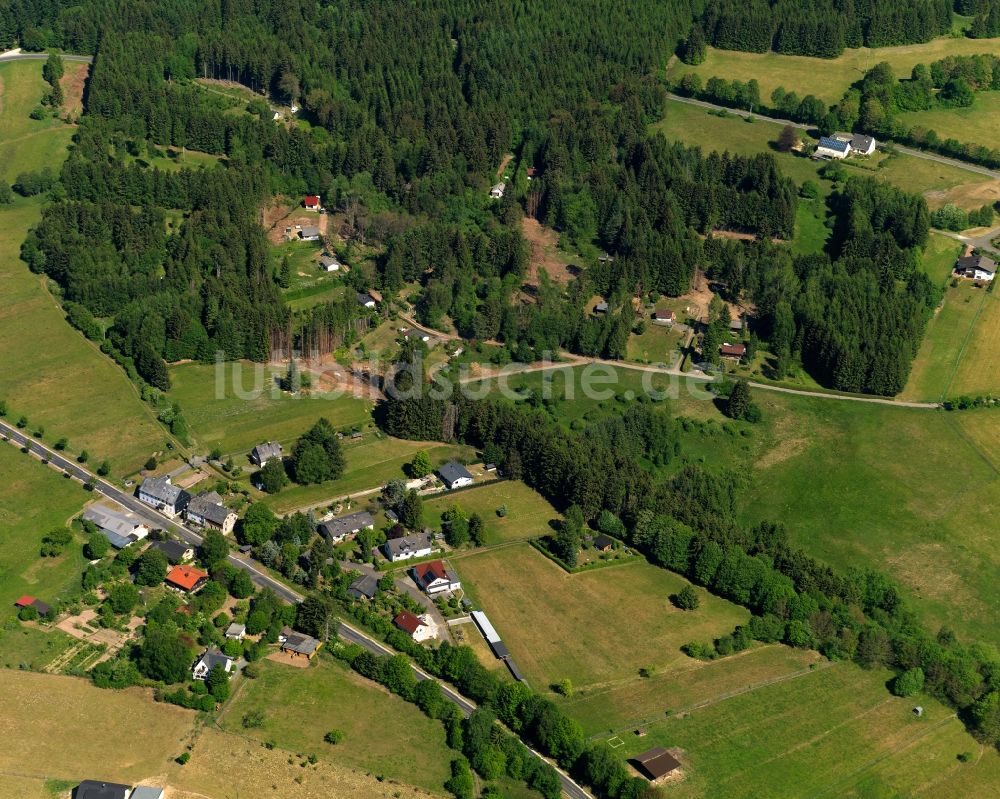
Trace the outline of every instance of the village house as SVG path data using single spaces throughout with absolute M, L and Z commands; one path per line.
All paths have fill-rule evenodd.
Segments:
M 437 637 L 437 627 L 426 614 L 419 616 L 404 610 L 395 617 L 393 622 L 396 627 L 409 635 L 414 641 L 421 642 L 431 640 Z
M 374 529 L 375 518 L 366 511 L 360 511 L 345 516 L 332 519 L 323 522 L 318 525 L 318 532 L 329 540 L 333 544 L 339 543 L 357 534 L 363 529 Z
M 601 301 L 596 304 L 593 309 L 594 313 L 600 313 L 604 314 L 608 313 L 609 309 L 609 304 L 605 301 Z
M 630 763 L 635 767 L 637 771 L 653 784 L 658 784 L 662 782 L 681 766 L 680 762 L 663 747 L 655 747 L 630 759 Z
M 303 202 L 304 207 L 308 210 L 320 210 L 321 206 L 321 199 L 319 195 L 305 195 Z
M 955 272 L 958 276 L 977 280 L 992 281 L 996 273 L 996 262 L 984 255 L 974 255 L 970 253 L 959 258 L 955 265 Z
M 225 638 L 229 640 L 236 640 L 238 641 L 243 640 L 246 634 L 246 625 L 241 624 L 235 623 L 230 624 L 225 633 Z
M 730 332 L 734 333 L 739 334 L 743 331 L 744 325 L 743 321 L 739 318 L 735 318 L 730 321 L 729 328 Z
M 182 489 L 172 485 L 170 475 L 160 477 L 146 477 L 138 488 L 138 497 L 140 501 L 158 510 L 167 516 L 173 518 L 184 510 L 190 500 L 190 494 Z
M 839 160 L 845 158 L 850 154 L 851 148 L 850 142 L 830 137 L 823 136 L 820 140 L 814 154 L 814 158 Z
M 612 550 L 614 546 L 614 539 L 604 534 L 600 534 L 593 539 L 593 546 L 595 550 L 606 553 Z
M 207 492 L 191 499 L 186 510 L 186 517 L 187 521 L 205 528 L 214 529 L 226 535 L 233 531 L 237 518 L 237 514 L 223 505 L 221 496 L 214 492 Z
M 526 168 L 526 176 L 529 181 L 539 176 L 539 171 L 536 167 L 530 166 Z
M 737 344 L 725 343 L 720 346 L 720 353 L 722 357 L 735 360 L 741 360 L 746 354 L 747 348 L 745 344 Z
M 850 139 L 851 151 L 852 155 L 868 156 L 875 152 L 877 144 L 876 140 L 872 137 L 861 134 L 853 134 Z
M 673 325 L 676 321 L 676 315 L 674 311 L 670 310 L 657 310 L 653 312 L 651 319 L 654 324 L 667 325 Z
M 371 601 L 377 595 L 378 589 L 378 578 L 374 575 L 369 574 L 360 576 L 351 584 L 347 590 L 347 594 L 352 598 L 356 600 L 366 599 Z
M 311 660 L 322 646 L 322 642 L 310 636 L 300 633 L 292 632 L 281 645 L 281 651 L 294 657 Z
M 48 604 L 37 598 L 31 595 L 23 595 L 14 602 L 15 606 L 19 608 L 29 607 L 34 607 L 40 617 L 48 614 L 51 608 Z
M 490 197 L 494 199 L 502 199 L 505 193 L 506 185 L 504 182 L 499 182 L 491 187 L 490 192 Z
M 165 579 L 167 586 L 186 593 L 194 593 L 201 589 L 210 577 L 208 573 L 189 565 L 181 564 L 174 566 L 167 575 Z
M 342 266 L 338 260 L 334 257 L 325 254 L 320 257 L 319 262 L 321 270 L 327 272 L 335 272 L 340 270 Z
M 278 442 L 269 441 L 257 445 L 250 451 L 250 459 L 253 464 L 262 467 L 272 459 L 280 459 L 283 454 L 283 448 Z
M 320 238 L 320 231 L 318 227 L 310 225 L 308 226 L 303 226 L 299 232 L 299 239 L 303 241 L 318 241 Z
M 433 550 L 430 534 L 424 533 L 419 533 L 400 538 L 387 540 L 383 546 L 383 550 L 389 561 L 394 562 L 423 557 L 431 554 Z
M 131 792 L 131 786 L 127 785 L 91 780 L 85 780 L 78 784 L 73 793 L 73 799 L 129 799 Z
M 195 663 L 192 669 L 192 678 L 198 680 L 205 680 L 214 666 L 221 665 L 226 673 L 231 673 L 234 663 L 234 659 L 217 650 L 206 650 Z
M 414 579 L 419 588 L 429 595 L 435 595 L 441 593 L 455 591 L 461 588 L 460 580 L 454 571 L 446 567 L 443 561 L 436 560 L 416 565 L 412 571 Z
M 357 300 L 358 304 L 365 308 L 374 309 L 377 304 L 375 299 L 367 292 L 359 292 L 357 295 Z
M 453 489 L 473 484 L 473 476 L 464 466 L 455 461 L 449 461 L 439 468 L 438 473 L 448 489 Z
M 83 519 L 92 522 L 107 539 L 111 545 L 117 549 L 122 549 L 133 543 L 146 537 L 150 530 L 138 517 L 131 513 L 123 511 L 119 511 L 103 505 L 95 505 L 85 509 L 82 515 Z
M 170 563 L 175 565 L 193 560 L 195 554 L 193 548 L 184 543 L 172 540 L 161 540 L 150 543 L 150 548 L 157 549 L 164 553 Z

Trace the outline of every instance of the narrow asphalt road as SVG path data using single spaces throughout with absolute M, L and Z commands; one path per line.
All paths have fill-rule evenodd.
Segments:
M 0 62 L 22 60 L 47 60 L 50 54 L 46 53 L 28 53 L 22 52 L 19 48 L 0 53 Z M 92 56 L 69 54 L 59 54 L 64 61 L 70 62 L 85 63 L 91 63 L 93 59 Z
M 131 511 L 153 527 L 168 530 L 195 548 L 201 544 L 202 536 L 139 501 L 136 497 L 119 489 L 110 483 L 96 476 L 80 464 L 43 444 L 0 419 L 0 435 L 22 447 L 28 447 L 30 452 L 47 461 L 52 466 L 84 483 L 91 482 L 94 486 L 94 492 L 114 501 Z M 253 560 L 230 554 L 227 559 L 231 565 L 248 572 L 256 585 L 272 589 L 279 597 L 292 604 L 300 603 L 305 597 L 268 574 L 265 567 Z M 378 655 L 393 655 L 397 653 L 362 631 L 340 620 L 338 634 L 342 640 L 357 644 Z M 558 767 L 538 752 L 532 750 L 534 754 L 554 767 L 559 775 L 564 795 L 574 799 L 591 799 L 591 795 Z M 476 704 L 465 698 L 455 689 L 446 683 L 439 681 L 444 696 L 456 705 L 467 715 L 476 710 Z M 419 681 L 435 678 L 411 662 L 411 668 Z

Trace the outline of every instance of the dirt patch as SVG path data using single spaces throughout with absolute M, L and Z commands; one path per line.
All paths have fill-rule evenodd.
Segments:
M 513 154 L 506 154 L 503 158 L 496 172 L 497 178 L 502 177 L 507 167 L 514 158 Z
M 966 210 L 977 209 L 984 205 L 1000 200 L 1000 181 L 993 180 L 959 185 L 946 190 L 937 190 L 925 192 L 924 196 L 930 208 L 935 209 L 948 204 L 953 204 Z
M 566 257 L 558 251 L 558 236 L 556 232 L 541 225 L 536 219 L 525 217 L 522 221 L 522 234 L 529 244 L 530 254 L 529 272 L 525 281 L 526 285 L 538 287 L 540 271 L 544 271 L 553 282 L 564 285 L 575 276 Z
M 302 669 L 306 669 L 311 665 L 311 661 L 307 659 L 283 652 L 279 651 L 266 656 L 266 659 L 284 665 Z
M 90 70 L 90 65 L 86 63 L 65 62 L 65 71 L 60 83 L 64 97 L 64 108 L 68 119 L 76 119 L 83 111 L 83 95 L 85 86 Z
M 700 269 L 694 276 L 691 289 L 686 293 L 677 298 L 686 303 L 685 313 L 690 317 L 697 320 L 707 317 L 711 300 L 714 295 L 708 280 Z M 756 310 L 752 303 L 734 303 L 726 301 L 731 318 L 736 319 L 744 315 L 753 316 Z

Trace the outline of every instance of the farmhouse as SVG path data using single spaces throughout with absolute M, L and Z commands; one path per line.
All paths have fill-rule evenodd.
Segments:
M 233 666 L 234 660 L 217 650 L 206 650 L 195 663 L 192 669 L 192 679 L 205 680 L 212 668 L 217 665 L 221 665 L 226 673 L 230 673 Z
M 325 521 L 318 525 L 318 532 L 334 544 L 339 543 L 355 535 L 363 529 L 373 529 L 375 522 L 374 517 L 366 511 L 360 511 L 349 515 Z
M 321 206 L 321 199 L 319 195 L 305 195 L 303 202 L 304 207 L 309 210 L 320 210 Z
M 235 623 L 230 624 L 225 633 L 225 638 L 229 640 L 242 640 L 246 634 L 246 627 L 244 624 L 240 624 L 233 622 Z
M 85 509 L 82 515 L 83 519 L 92 522 L 116 549 L 122 549 L 131 544 L 146 537 L 149 531 L 148 527 L 135 515 L 127 512 L 119 511 L 103 505 L 95 505 Z
M 299 232 L 299 238 L 303 241 L 317 241 L 320 237 L 320 231 L 318 227 L 309 225 L 311 226 L 303 226 Z
M 304 658 L 310 661 L 322 646 L 322 642 L 308 635 L 293 632 L 287 636 L 285 641 L 281 644 L 281 651 L 295 657 Z
M 431 536 L 426 533 L 419 533 L 396 539 L 387 540 L 383 546 L 383 550 L 386 556 L 391 562 L 395 562 L 427 556 L 432 552 Z
M 432 623 L 427 615 L 417 616 L 410 612 L 404 610 L 394 618 L 393 623 L 399 629 L 409 634 L 414 641 L 421 642 L 437 638 L 437 626 Z
M 490 193 L 490 197 L 494 199 L 499 199 L 503 198 L 506 187 L 506 183 L 500 182 L 491 187 Z
M 956 262 L 955 269 L 955 273 L 960 276 L 977 280 L 992 281 L 996 273 L 996 263 L 991 259 L 983 255 L 968 255 L 959 258 Z
M 173 567 L 167 575 L 166 580 L 167 586 L 184 592 L 193 593 L 199 590 L 209 579 L 209 573 L 188 565 L 180 564 Z
M 851 148 L 850 142 L 844 141 L 834 138 L 825 136 L 821 138 L 814 154 L 814 158 L 831 159 L 841 159 L 845 158 L 850 154 Z
M 449 461 L 440 468 L 438 473 L 442 480 L 446 485 L 448 489 L 452 489 L 469 485 L 473 483 L 473 476 L 464 466 L 455 461 Z
M 630 759 L 631 764 L 647 779 L 654 784 L 661 782 L 669 775 L 681 766 L 680 762 L 669 753 L 665 748 L 655 747 Z
M 670 310 L 656 310 L 652 315 L 652 321 L 654 324 L 671 325 L 676 322 L 676 315 L 674 311 Z
M 746 354 L 747 347 L 743 344 L 736 344 L 724 343 L 720 348 L 720 353 L 723 357 L 736 360 L 743 358 Z
M 269 441 L 256 445 L 251 451 L 250 456 L 251 462 L 262 468 L 270 459 L 281 459 L 283 452 L 282 446 L 278 443 Z
M 186 511 L 186 520 L 200 526 L 220 531 L 224 534 L 228 534 L 233 531 L 237 518 L 235 513 L 221 504 L 221 497 L 213 491 L 199 495 L 189 501 Z
M 426 594 L 433 595 L 445 592 L 455 591 L 461 588 L 461 584 L 456 573 L 446 567 L 443 561 L 437 560 L 416 565 L 412 570 L 415 582 Z
M 132 786 L 89 780 L 80 782 L 73 794 L 73 799 L 129 799 Z
M 340 270 L 342 265 L 340 263 L 336 258 L 325 254 L 320 257 L 319 262 L 321 270 L 327 272 L 335 272 Z
M 374 575 L 362 575 L 353 582 L 347 590 L 347 594 L 352 598 L 358 600 L 364 599 L 371 600 L 376 596 L 378 589 L 378 578 Z
M 194 557 L 194 552 L 193 548 L 181 542 L 170 540 L 152 541 L 150 548 L 157 549 L 164 553 L 170 563 L 175 564 L 191 561 Z
M 30 595 L 23 595 L 15 601 L 15 606 L 20 608 L 29 607 L 34 607 L 40 616 L 44 616 L 48 614 L 50 610 L 50 606 L 46 603 Z
M 171 479 L 169 475 L 161 477 L 146 477 L 138 488 L 138 496 L 139 500 L 172 518 L 184 510 L 190 500 L 190 495 L 186 491 L 171 484 Z

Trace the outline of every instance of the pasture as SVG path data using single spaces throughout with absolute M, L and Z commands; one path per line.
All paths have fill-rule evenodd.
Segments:
M 382 775 L 438 792 L 447 778 L 449 763 L 453 755 L 447 747 L 442 724 L 427 717 L 416 707 L 354 673 L 343 663 L 322 655 L 309 669 L 302 669 L 262 660 L 260 677 L 241 684 L 219 721 L 227 731 L 265 741 L 292 752 L 314 753 L 324 760 L 332 760 L 359 770 Z M 243 715 L 260 710 L 265 716 L 261 727 L 245 729 L 242 724 Z M 325 743 L 322 737 L 331 729 L 343 730 L 345 739 L 335 746 Z
M 746 610 L 699 590 L 703 602 L 697 610 L 686 612 L 674 608 L 667 598 L 688 584 L 685 579 L 636 559 L 620 565 L 570 575 L 525 543 L 451 560 L 468 594 L 486 611 L 531 685 L 538 691 L 566 677 L 579 689 L 637 679 L 640 668 L 657 671 L 675 667 L 689 661 L 679 648 L 690 640 L 707 641 L 731 631 L 750 617 Z
M 939 107 L 928 110 L 903 113 L 899 115 L 899 120 L 910 127 L 922 127 L 936 132 L 942 140 L 951 138 L 966 143 L 981 145 L 991 149 L 997 145 L 996 133 L 1000 120 L 1000 92 L 994 91 L 976 92 L 972 106 L 962 108 Z M 1000 46 L 992 50 L 996 55 L 1000 50 Z M 977 52 L 988 52 L 985 49 Z
M 704 81 L 711 77 L 745 81 L 754 77 L 760 85 L 761 98 L 767 103 L 774 89 L 780 86 L 799 95 L 813 94 L 829 105 L 838 101 L 851 84 L 861 79 L 866 71 L 881 62 L 888 62 L 898 77 L 907 77 L 917 63 L 930 63 L 949 55 L 1000 54 L 1000 39 L 977 39 L 941 37 L 926 43 L 880 48 L 847 49 L 841 56 L 831 59 L 786 55 L 770 52 L 762 54 L 721 50 L 709 47 L 706 61 L 694 68 L 674 58 L 668 67 L 667 76 L 675 81 L 687 73 L 700 74 Z
M 680 356 L 681 347 L 687 336 L 686 332 L 682 333 L 673 327 L 655 324 L 646 319 L 646 327 L 642 334 L 631 333 L 627 346 L 627 359 L 634 361 L 652 363 L 663 363 L 673 366 Z
M 950 709 L 925 696 L 905 700 L 890 696 L 883 685 L 888 672 L 865 672 L 850 664 L 836 663 L 802 674 L 796 678 L 760 688 L 648 725 L 646 738 L 623 736 L 627 744 L 619 750 L 626 757 L 655 745 L 681 748 L 685 777 L 668 789 L 671 796 L 743 799 L 760 796 L 805 797 L 931 797 L 942 796 L 982 797 L 994 795 L 1000 772 L 1000 755 L 980 745 L 967 733 Z M 956 759 L 959 753 L 970 752 L 973 760 L 965 765 Z M 918 718 L 911 710 L 916 703 L 924 707 L 924 716 Z
M 1000 393 L 1000 353 L 997 348 L 1000 343 L 1000 298 L 995 292 L 988 292 L 984 289 L 966 289 L 983 296 L 975 296 L 970 305 L 980 305 L 977 317 L 973 320 L 970 333 L 959 352 L 953 375 L 946 387 L 945 393 L 948 398 L 989 393 Z
M 470 515 L 477 512 L 484 521 L 487 545 L 540 537 L 552 533 L 551 521 L 560 518 L 560 514 L 539 494 L 519 480 L 504 480 L 488 483 L 453 494 L 446 492 L 424 500 L 424 523 L 436 529 L 441 527 L 441 515 L 455 504 Z M 502 506 L 507 506 L 507 515 L 501 518 L 496 511 Z

